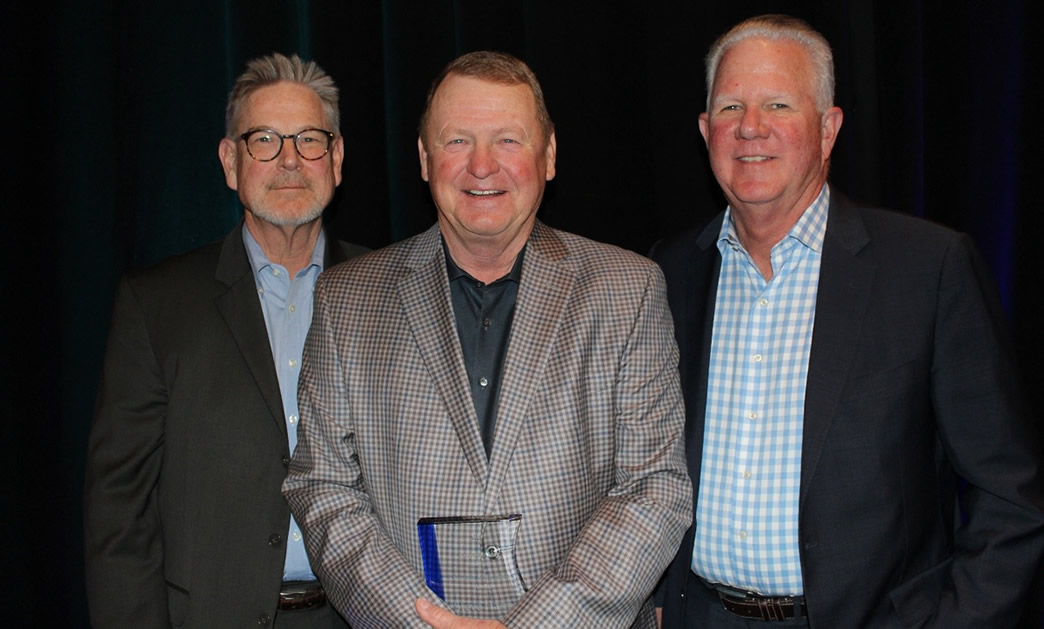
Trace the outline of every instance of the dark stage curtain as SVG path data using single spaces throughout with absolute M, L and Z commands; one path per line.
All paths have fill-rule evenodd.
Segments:
M 122 273 L 223 236 L 241 213 L 235 195 L 226 188 L 216 154 L 226 93 L 247 59 L 274 50 L 316 59 L 340 84 L 346 153 L 344 179 L 326 219 L 335 236 L 376 248 L 413 234 L 434 222 L 434 210 L 416 162 L 416 124 L 429 82 L 439 68 L 461 52 L 485 48 L 509 51 L 527 60 L 541 79 L 558 133 L 558 177 L 548 188 L 541 217 L 551 225 L 643 252 L 658 239 L 703 222 L 723 207 L 696 124 L 705 99 L 702 58 L 715 36 L 744 17 L 778 10 L 806 18 L 833 42 L 837 66 L 837 101 L 846 114 L 833 162 L 832 181 L 851 196 L 944 223 L 972 234 L 999 282 L 1027 383 L 1034 385 L 1041 377 L 1040 291 L 1031 284 L 1040 268 L 1034 247 L 1042 236 L 1041 212 L 1035 206 L 1039 175 L 1029 166 L 1043 136 L 1032 93 L 1041 58 L 1037 2 L 752 1 L 727 3 L 671 2 L 396 0 L 323 1 L 223 0 L 208 2 L 70 0 L 54 3 L 17 3 L 5 9 L 3 37 L 8 125 L 4 134 L 6 311 L 3 332 L 7 359 L 2 399 L 9 401 L 5 435 L 2 566 L 7 626 L 87 626 L 82 579 L 81 496 L 85 446 L 115 283 Z M 1041 408 L 1040 387 L 1032 386 L 1032 408 Z

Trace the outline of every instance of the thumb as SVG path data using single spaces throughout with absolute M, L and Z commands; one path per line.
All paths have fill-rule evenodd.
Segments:
M 423 598 L 417 598 L 415 602 L 415 609 L 422 620 L 433 627 L 440 627 L 445 626 L 453 617 L 452 613 L 435 605 Z

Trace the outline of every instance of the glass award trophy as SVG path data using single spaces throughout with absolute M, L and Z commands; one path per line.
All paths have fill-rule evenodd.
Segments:
M 515 542 L 522 517 L 519 513 L 507 515 L 432 517 L 418 520 L 417 528 L 426 584 L 456 614 L 470 617 L 493 618 L 501 616 L 515 604 L 525 591 L 516 563 Z

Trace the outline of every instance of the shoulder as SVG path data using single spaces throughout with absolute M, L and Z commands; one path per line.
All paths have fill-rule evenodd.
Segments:
M 853 203 L 842 197 L 838 204 L 832 200 L 823 255 L 823 273 L 832 273 L 834 269 L 854 269 L 845 260 L 852 260 L 875 267 L 879 285 L 893 287 L 911 294 L 933 294 L 935 290 L 953 282 L 961 284 L 974 277 L 978 282 L 989 286 L 993 281 L 972 239 L 966 234 L 926 219 L 901 212 Z
M 662 269 L 672 290 L 680 290 L 692 282 L 693 275 L 716 267 L 718 252 L 716 244 L 724 215 L 723 211 L 706 223 L 689 230 L 664 238 L 653 245 L 649 255 Z
M 205 245 L 194 250 L 167 258 L 151 266 L 130 272 L 125 277 L 125 284 L 139 293 L 179 294 L 188 291 L 198 291 L 201 285 L 210 285 L 214 283 L 218 264 L 222 254 L 223 242 L 219 241 Z M 244 254 L 243 263 L 244 269 L 250 268 Z
M 336 258 L 338 262 L 350 259 L 362 255 L 371 251 L 371 249 L 367 247 L 353 243 L 339 240 L 337 240 L 336 244 L 339 248 L 341 255 Z
M 437 228 L 433 227 L 419 234 L 377 250 L 365 252 L 329 268 L 322 273 L 316 285 L 316 292 L 334 295 L 351 294 L 353 299 L 381 299 L 386 292 L 393 290 L 402 279 L 436 259 L 440 244 Z
M 951 228 L 912 214 L 853 202 L 839 192 L 833 190 L 827 229 L 828 238 L 839 239 L 843 242 L 857 244 L 864 238 L 875 248 L 900 249 L 913 252 L 926 249 L 932 252 L 942 251 L 967 237 Z
M 529 239 L 526 256 L 538 257 L 544 260 L 572 268 L 579 276 L 592 275 L 607 275 L 646 274 L 657 269 L 656 263 L 641 255 L 606 242 L 601 242 L 579 235 L 538 224 Z

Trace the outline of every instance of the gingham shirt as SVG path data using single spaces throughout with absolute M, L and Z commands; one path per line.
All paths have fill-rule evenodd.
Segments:
M 717 244 L 722 258 L 714 316 L 709 369 L 704 435 L 692 570 L 708 580 L 768 595 L 803 595 L 798 535 L 798 520 L 804 397 L 830 191 L 826 185 L 788 234 L 770 250 L 773 278 L 767 283 L 736 235 L 731 208 L 727 208 Z

